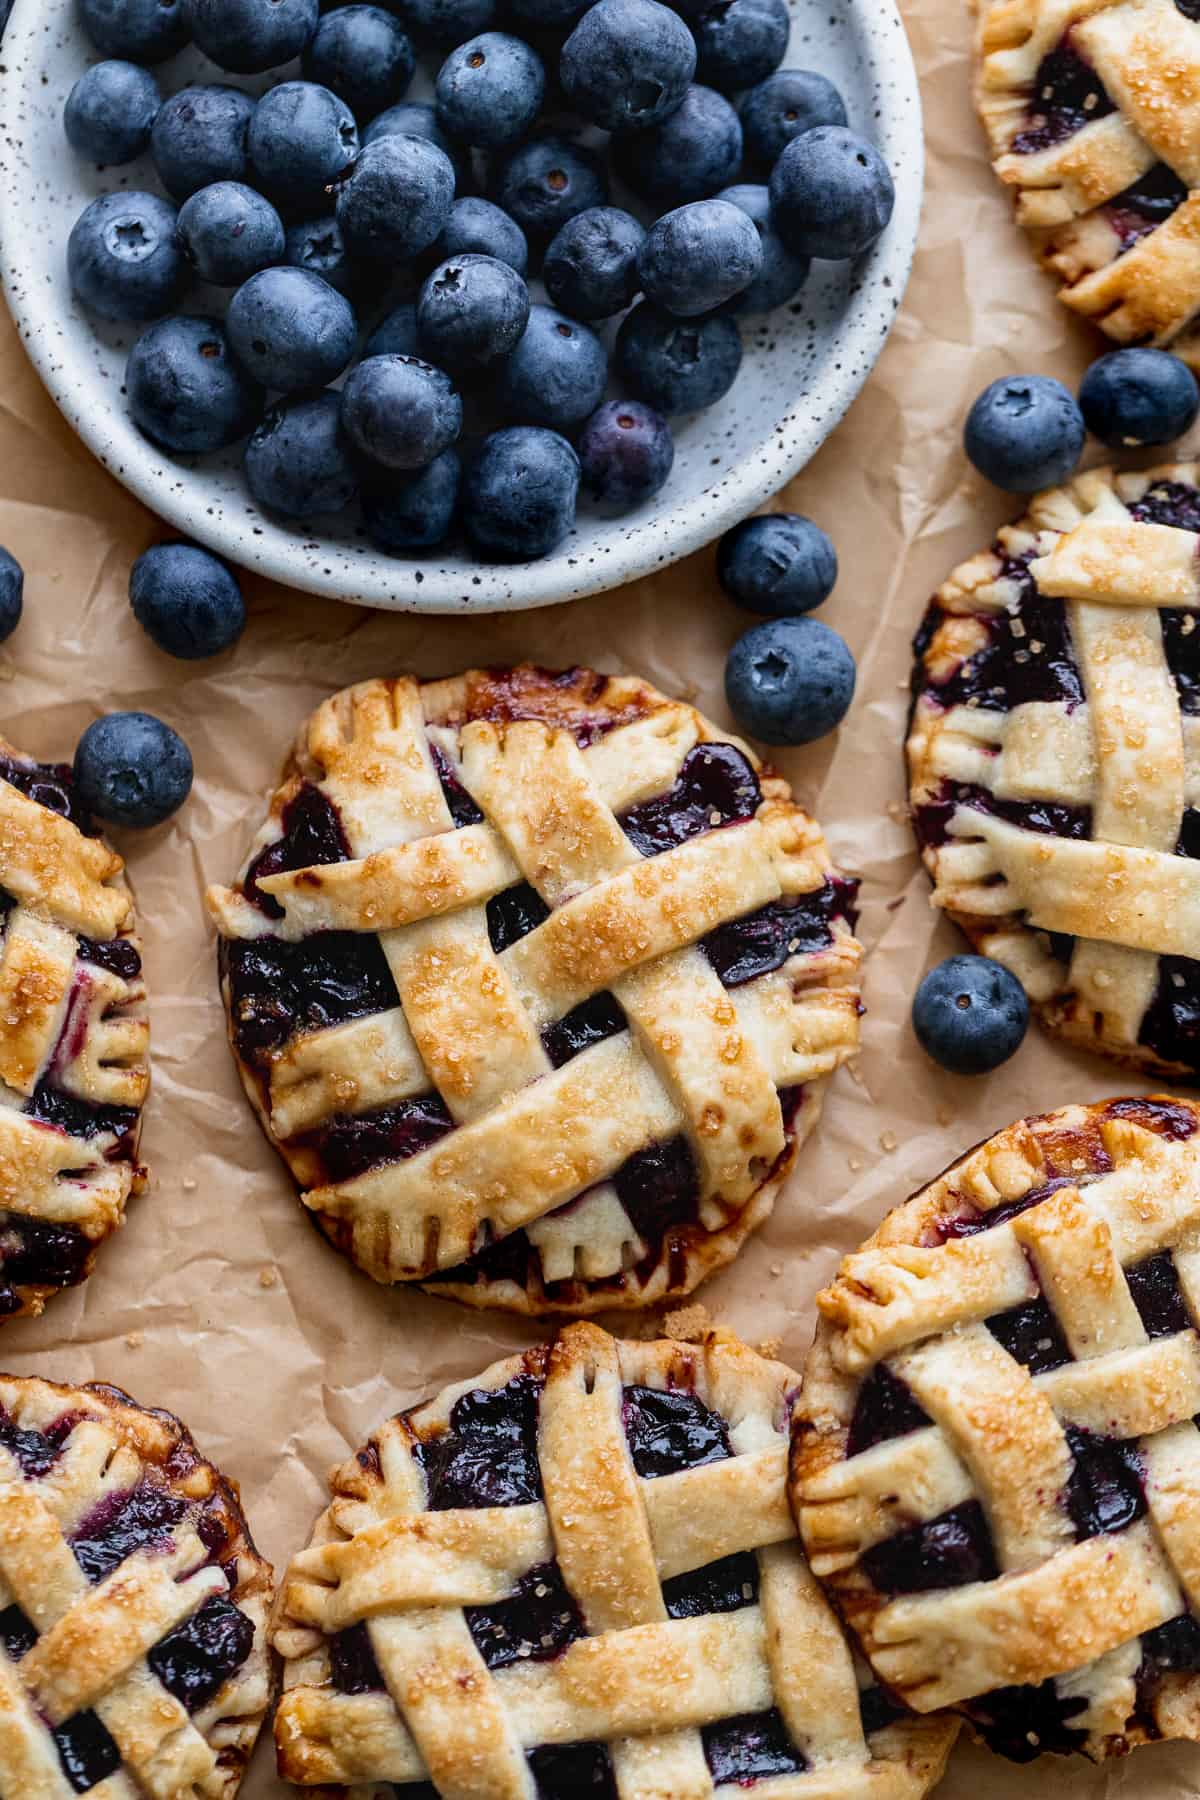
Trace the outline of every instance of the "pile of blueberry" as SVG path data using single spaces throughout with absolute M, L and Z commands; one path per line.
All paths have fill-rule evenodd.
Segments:
M 877 240 L 892 214 L 893 182 L 876 148 L 850 130 L 838 90 L 814 71 L 779 68 L 790 36 L 786 0 L 411 0 L 352 5 L 325 0 L 79 0 L 84 26 L 103 57 L 73 87 L 63 117 L 70 144 L 99 165 L 123 165 L 148 150 L 166 195 L 122 189 L 92 202 L 72 228 L 67 261 L 74 294 L 98 319 L 148 325 L 128 357 L 127 401 L 140 430 L 174 455 L 203 455 L 245 440 L 244 477 L 256 503 L 276 514 L 306 521 L 359 503 L 371 540 L 397 553 L 434 549 L 460 524 L 476 555 L 492 561 L 543 557 L 570 531 L 581 486 L 599 508 L 616 513 L 650 500 L 667 480 L 675 453 L 667 417 L 712 405 L 732 387 L 743 355 L 737 319 L 792 300 L 816 259 L 853 259 Z M 151 68 L 191 42 L 224 71 L 257 76 L 300 57 L 300 75 L 253 97 L 227 83 L 188 86 L 165 100 Z M 417 45 L 434 55 L 434 104 L 406 101 Z M 194 280 L 208 289 L 194 311 L 179 311 Z M 610 170 L 630 208 L 610 205 Z M 623 398 L 606 400 L 610 367 Z M 546 301 L 529 291 L 538 268 Z

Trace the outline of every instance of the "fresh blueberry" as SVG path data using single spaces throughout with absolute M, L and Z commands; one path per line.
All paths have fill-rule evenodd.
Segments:
M 856 687 L 855 662 L 845 641 L 829 627 L 811 618 L 769 618 L 749 628 L 735 643 L 725 665 L 725 693 L 730 708 L 746 733 L 772 745 L 803 745 L 832 733 L 847 712 Z
M 678 316 L 691 317 L 710 312 L 751 286 L 761 270 L 763 251 L 756 226 L 744 210 L 728 202 L 716 199 L 690 203 L 663 216 L 650 228 L 637 263 L 642 287 L 652 303 Z
M 158 647 L 178 659 L 197 660 L 213 656 L 235 644 L 245 628 L 246 610 L 239 582 L 225 563 L 194 543 L 172 542 L 153 546 L 134 562 L 130 580 L 130 601 L 135 618 Z
M 728 303 L 727 310 L 737 315 L 752 315 L 768 312 L 792 299 L 804 284 L 810 271 L 810 261 L 788 250 L 771 222 L 768 190 L 765 185 L 739 184 L 721 191 L 717 198 L 739 207 L 752 220 L 759 235 L 762 249 L 762 261 L 759 273 L 752 284 Z
M 579 426 L 599 405 L 607 384 L 607 360 L 604 347 L 594 333 L 586 326 L 544 305 L 532 306 L 525 331 L 500 372 L 497 389 L 507 417 L 516 422 L 570 431 Z
M 406 302 L 399 305 L 384 317 L 368 340 L 363 354 L 365 359 L 386 355 L 421 356 L 415 303 Z
M 392 355 L 370 358 L 358 364 L 347 379 L 342 396 L 342 424 L 349 439 L 363 455 L 388 469 L 412 470 L 425 467 L 458 439 L 462 422 L 462 401 L 446 374 L 418 358 Z
M 366 148 L 381 138 L 391 136 L 414 136 L 427 139 L 448 157 L 453 166 L 457 193 L 463 195 L 472 183 L 473 175 L 470 150 L 449 138 L 438 123 L 433 105 L 403 100 L 377 116 L 362 135 L 362 147 Z
M 638 256 L 646 235 L 640 223 L 627 212 L 611 207 L 593 207 L 567 221 L 556 234 L 546 252 L 542 272 L 547 294 L 554 304 L 573 317 L 589 320 L 608 317 L 627 308 L 639 290 Z
M 64 128 L 69 142 L 78 153 L 101 165 L 122 165 L 142 154 L 148 146 L 154 121 L 162 102 L 157 82 L 147 70 L 129 62 L 112 60 L 93 65 L 77 80 L 68 97 L 64 112 Z
M 755 85 L 744 97 L 740 111 L 747 162 L 756 169 L 768 174 L 787 144 L 795 137 L 820 125 L 846 126 L 848 122 L 845 106 L 838 89 L 824 76 L 812 70 L 783 68 Z
M 1004 377 L 991 383 L 976 399 L 968 416 L 964 432 L 964 444 L 968 458 L 987 479 L 1013 493 L 1033 493 L 1062 482 L 1076 469 L 1086 436 L 1083 415 L 1068 389 L 1054 378 L 1032 375 Z
M 680 105 L 696 70 L 696 44 L 688 28 L 674 11 L 654 0 L 594 0 L 563 45 L 559 69 L 561 85 L 571 108 L 591 123 L 611 131 L 649 128 L 664 119 Z
M 320 11 L 319 0 L 239 0 L 186 0 L 192 36 L 201 50 L 222 69 L 243 74 L 260 73 L 281 66 L 301 54 L 316 30 Z
M 305 52 L 302 65 L 305 76 L 311 81 L 323 85 L 344 101 L 358 119 L 366 121 L 403 98 L 413 77 L 415 61 L 412 45 L 399 20 L 379 5 L 351 4 L 325 14 Z
M 540 57 L 518 37 L 491 31 L 471 39 L 451 51 L 437 74 L 435 86 L 437 117 L 445 132 L 467 144 L 494 149 L 514 144 L 525 136 L 541 109 L 545 91 L 545 76 Z
M 515 219 L 530 242 L 543 247 L 567 220 L 608 200 L 607 183 L 602 164 L 592 152 L 556 134 L 531 140 L 510 153 L 499 165 L 493 196 L 502 209 Z
M 455 201 L 445 228 L 437 240 L 431 253 L 438 262 L 472 253 L 492 257 L 507 264 L 523 277 L 528 264 L 528 248 L 524 234 L 518 225 L 498 207 L 485 199 L 469 196 Z
M 276 267 L 257 273 L 234 293 L 227 316 L 227 327 L 235 355 L 256 380 L 269 390 L 290 392 L 323 385 L 337 377 L 349 364 L 355 348 L 358 327 L 354 310 L 346 298 L 317 276 L 298 268 Z
M 248 152 L 257 185 L 282 207 L 316 210 L 323 202 L 326 189 L 353 165 L 359 150 L 358 130 L 349 108 L 329 89 L 308 81 L 289 81 L 269 90 L 257 104 L 248 129 Z
M 887 165 L 873 144 L 844 127 L 823 126 L 804 133 L 786 146 L 771 172 L 769 187 L 773 223 L 787 246 L 798 255 L 844 261 L 864 253 L 885 230 L 894 209 L 894 186 Z
M 605 402 L 586 423 L 578 445 L 583 485 L 601 510 L 615 515 L 646 502 L 661 490 L 669 475 L 674 461 L 674 443 L 667 421 L 657 411 L 635 400 Z
M 336 214 L 351 253 L 379 262 L 400 262 L 417 256 L 434 242 L 447 223 L 454 197 L 455 175 L 450 159 L 427 138 L 410 135 L 378 137 L 362 151 L 354 168 L 337 192 Z
M 279 261 L 284 252 L 285 238 L 282 222 L 274 207 L 257 191 L 241 183 L 222 182 L 201 190 L 184 202 L 178 217 L 179 241 L 185 256 L 202 279 L 219 286 L 237 287 L 257 272 Z
M 912 1008 L 913 1029 L 924 1051 L 941 1066 L 954 1074 L 977 1075 L 990 1072 L 1010 1058 L 1020 1046 L 1027 1031 L 1030 1009 L 1026 993 L 1016 976 L 1000 964 L 982 956 L 961 954 L 948 958 L 927 973 L 917 989 Z
M 81 303 L 97 316 L 114 322 L 145 321 L 167 313 L 177 302 L 187 281 L 187 266 L 177 242 L 175 209 L 151 193 L 121 191 L 94 199 L 74 225 L 68 242 L 68 271 L 72 290 Z
M 398 9 L 405 24 L 412 33 L 427 43 L 445 50 L 493 27 L 498 11 L 496 0 L 404 0 Z
M 742 356 L 741 338 L 735 321 L 725 315 L 684 321 L 662 312 L 643 300 L 623 319 L 616 339 L 615 364 L 623 380 L 639 397 L 665 414 L 694 412 L 714 403 L 730 390 L 739 372 Z
M 425 468 L 409 476 L 392 471 L 363 482 L 361 497 L 364 523 L 373 541 L 388 551 L 409 552 L 434 548 L 444 542 L 452 527 L 457 506 L 461 474 L 459 454 L 453 449 L 446 449 Z
M 151 152 L 160 180 L 173 198 L 180 202 L 204 187 L 225 180 L 242 180 L 247 174 L 247 138 L 249 123 L 255 109 L 252 98 L 228 85 L 214 84 L 186 88 L 167 99 L 156 117 L 151 135 Z
M 340 422 L 340 396 L 328 391 L 286 401 L 268 413 L 247 444 L 243 465 L 247 484 L 254 499 L 266 509 L 290 517 L 304 519 L 342 511 L 354 497 L 358 483 L 351 452 Z
M 23 611 L 24 574 L 22 566 L 8 550 L 0 546 L 0 642 L 7 640 L 16 629 Z
M 97 817 L 114 825 L 141 829 L 158 825 L 178 810 L 187 798 L 193 783 L 193 762 L 187 746 L 179 735 L 155 716 L 136 711 L 111 713 L 91 723 L 78 742 L 74 759 L 74 777 L 82 805 Z
M 747 89 L 767 78 L 778 67 L 786 51 L 790 34 L 790 20 L 785 0 L 718 0 L 701 13 L 693 26 L 697 49 L 697 74 L 702 83 L 727 93 Z
M 1102 442 L 1112 448 L 1144 447 L 1168 443 L 1186 433 L 1200 412 L 1200 386 L 1191 370 L 1177 356 L 1152 348 L 1128 348 L 1109 353 L 1093 363 L 1085 375 L 1079 393 L 1079 403 L 1087 429 Z
M 204 454 L 230 445 L 246 434 L 262 413 L 263 392 L 235 359 L 224 328 L 217 320 L 184 316 L 168 318 L 153 325 L 136 342 L 127 362 L 126 387 L 131 415 L 143 434 L 175 454 Z
M 496 561 L 525 561 L 546 556 L 566 536 L 574 521 L 580 473 L 578 456 L 567 440 L 554 431 L 528 426 L 515 426 L 489 434 L 467 472 L 464 488 L 464 523 L 473 545 L 483 556 Z
M 80 17 L 88 37 L 102 55 L 130 60 L 143 65 L 153 65 L 172 57 L 187 44 L 189 33 L 184 0 L 79 0 Z
M 470 253 L 443 261 L 423 283 L 417 305 L 417 325 L 423 351 L 437 365 L 459 375 L 481 369 L 512 350 L 522 336 L 530 315 L 530 298 L 524 279 L 509 265 L 489 256 Z
M 799 514 L 777 513 L 746 519 L 722 536 L 717 551 L 717 572 L 722 589 L 738 605 L 751 612 L 781 616 L 805 613 L 821 605 L 830 596 L 838 576 L 837 554 L 828 536 L 809 519 Z
M 361 283 L 361 273 L 349 255 L 341 229 L 334 214 L 289 226 L 285 234 L 284 261 L 289 265 L 317 276 L 349 298 L 355 294 Z
M 662 211 L 706 197 L 737 180 L 742 157 L 742 130 L 738 116 L 727 99 L 709 87 L 692 85 L 677 110 L 660 123 L 645 130 L 627 133 L 613 140 L 611 148 L 615 167 L 630 187 Z

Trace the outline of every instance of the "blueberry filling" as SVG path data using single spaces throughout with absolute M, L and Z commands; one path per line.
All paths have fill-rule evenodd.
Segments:
M 623 1390 L 623 1423 L 634 1466 L 640 1478 L 650 1479 L 724 1460 L 732 1455 L 725 1421 L 690 1390 L 676 1389 L 660 1390 L 631 1384 Z
M 351 1695 L 383 1690 L 385 1685 L 373 1651 L 365 1622 L 360 1622 L 339 1632 L 330 1639 L 329 1648 L 332 1682 L 338 1692 Z
M 96 1584 L 135 1552 L 146 1547 L 166 1551 L 173 1546 L 173 1529 L 186 1514 L 186 1503 L 168 1489 L 144 1478 L 133 1490 L 107 1496 L 87 1513 L 71 1541 L 75 1556 L 88 1580 Z
M 121 1756 L 116 1744 L 96 1714 L 89 1711 L 74 1715 L 52 1732 L 62 1767 L 72 1788 L 78 1793 L 86 1793 L 121 1768 Z
M 939 847 L 950 841 L 950 824 L 960 808 L 972 809 L 1026 830 L 1052 836 L 1086 840 L 1091 835 L 1092 817 L 1090 808 L 1072 807 L 1044 801 L 1016 801 L 997 798 L 985 788 L 975 784 L 942 781 L 937 798 L 923 803 L 915 809 L 914 820 L 919 839 L 925 847 Z
M 231 943 L 223 940 L 222 954 L 229 981 L 234 1037 L 240 1056 L 251 1065 L 263 1066 L 278 1049 L 298 1033 L 317 1030 L 395 1007 L 400 1001 L 378 938 L 366 933 L 321 933 L 295 944 L 265 939 Z
M 0 1643 L 11 1660 L 18 1661 L 33 1647 L 39 1634 L 19 1607 L 15 1604 L 0 1612 Z
M 89 835 L 94 833 L 95 827 L 90 815 L 79 804 L 72 768 L 65 764 L 30 764 L 0 757 L 0 778 L 8 782 L 27 797 L 61 815 Z
M 876 1588 L 885 1594 L 909 1594 L 954 1587 L 995 1579 L 999 1573 L 984 1512 L 978 1501 L 971 1501 L 949 1510 L 934 1520 L 915 1525 L 863 1552 L 863 1568 Z
M 559 1655 L 571 1643 L 586 1634 L 580 1610 L 566 1586 L 556 1563 L 551 1562 L 530 1570 L 521 1578 L 513 1595 L 489 1606 L 467 1606 L 464 1614 L 474 1642 L 488 1668 L 494 1671 L 520 1661 L 547 1661 Z
M 535 1503 L 543 1497 L 537 1450 L 537 1414 L 543 1382 L 523 1373 L 498 1390 L 472 1390 L 459 1398 L 452 1409 L 448 1431 L 425 1446 L 431 1510 L 511 1506 Z
M 530 1752 L 527 1759 L 533 1776 L 539 1800 L 617 1800 L 617 1790 L 609 1750 L 604 1743 L 583 1743 L 574 1745 L 548 1746 Z
M 318 1131 L 299 1141 L 310 1144 L 320 1155 L 328 1181 L 344 1182 L 375 1166 L 402 1160 L 423 1150 L 453 1129 L 453 1119 L 438 1096 L 427 1095 L 359 1115 L 337 1115 Z
M 644 802 L 623 815 L 619 822 L 633 845 L 645 857 L 655 856 L 711 829 L 754 817 L 763 798 L 757 777 L 744 755 L 730 744 L 698 744 L 685 757 L 674 785 L 665 793 Z
M 42 1079 L 22 1109 L 26 1114 L 71 1136 L 86 1139 L 111 1133 L 117 1140 L 117 1152 L 132 1153 L 132 1136 L 138 1121 L 137 1108 L 98 1104 L 72 1096 L 50 1085 L 48 1079 Z
M 613 1186 L 639 1237 L 654 1249 L 661 1244 L 670 1228 L 694 1221 L 699 1197 L 699 1174 L 690 1145 L 682 1135 L 663 1144 L 653 1145 L 632 1155 L 612 1176 Z
M 1002 712 L 1032 701 L 1077 705 L 1084 700 L 1082 682 L 1072 645 L 1067 614 L 1059 602 L 1045 598 L 1036 592 L 1026 561 L 1005 558 L 998 578 L 1019 582 L 1022 595 L 1014 608 L 977 620 L 987 631 L 987 643 L 961 663 L 945 681 L 928 682 L 928 694 L 946 707 L 968 704 Z
M 1188 196 L 1188 188 L 1167 165 L 1159 163 L 1106 204 L 1105 210 L 1119 240 L 1123 254 L 1170 217 Z
M 283 836 L 263 849 L 250 865 L 243 882 L 245 896 L 270 919 L 284 918 L 284 908 L 258 885 L 260 879 L 287 871 L 335 863 L 350 858 L 351 851 L 335 807 L 320 788 L 306 782 L 287 803 L 282 814 Z
M 1176 609 L 1163 609 L 1160 614 L 1165 656 L 1176 686 L 1181 710 L 1186 715 L 1200 715 L 1200 614 Z
M 1166 1062 L 1178 1064 L 1195 1073 L 1200 1072 L 1200 968 L 1195 960 L 1163 955 L 1159 958 L 1157 983 L 1151 1003 L 1143 1017 L 1138 1040 Z
M 861 1384 L 849 1430 L 846 1455 L 852 1457 L 881 1442 L 905 1435 L 928 1425 L 932 1422 L 907 1385 L 880 1362 Z
M 664 1602 L 669 1618 L 683 1619 L 736 1611 L 755 1603 L 759 1592 L 759 1571 L 756 1557 L 751 1553 L 736 1553 L 700 1568 L 664 1581 L 662 1587 Z
M 458 779 L 446 755 L 436 744 L 430 744 L 431 758 L 455 827 L 460 828 L 482 822 L 484 815 Z
M 543 1032 L 543 1043 L 553 1066 L 557 1069 L 592 1045 L 627 1029 L 627 1019 L 619 1003 L 611 993 L 600 993 L 583 1002 Z
M 494 896 L 488 901 L 486 911 L 489 935 L 493 950 L 498 955 L 539 926 L 550 916 L 550 911 L 532 886 L 527 883 L 521 883 Z
M 21 1428 L 0 1407 L 0 1447 L 14 1457 L 24 1476 L 32 1481 L 44 1478 L 54 1466 L 80 1417 L 76 1412 L 66 1414 L 42 1431 Z
M 1189 484 L 1160 479 L 1138 500 L 1130 504 L 1128 510 L 1135 520 L 1171 526 L 1178 529 L 1200 532 L 1200 490 Z
M 1189 1329 L 1192 1323 L 1180 1285 L 1171 1252 L 1163 1251 L 1126 1270 L 1126 1279 L 1139 1314 L 1148 1334 L 1152 1339 L 1174 1334 Z
M 1063 1187 L 1077 1185 L 1078 1175 L 1055 1175 L 1039 1187 L 1019 1198 L 987 1211 L 972 1210 L 954 1215 L 939 1222 L 936 1236 L 940 1242 L 971 1236 L 1006 1224 Z
M 22 1303 L 14 1288 L 25 1285 L 59 1288 L 76 1285 L 85 1278 L 94 1244 L 86 1235 L 73 1226 L 54 1224 L 18 1214 L 0 1213 L 0 1316 L 17 1311 Z
M 1140 1097 L 1133 1097 L 1112 1101 L 1105 1109 L 1109 1117 L 1128 1119 L 1172 1141 L 1185 1141 L 1197 1132 L 1197 1118 L 1191 1110 L 1168 1101 L 1161 1101 Z
M 747 1788 L 768 1777 L 803 1772 L 808 1766 L 803 1755 L 791 1740 L 782 1716 L 776 1708 L 758 1714 L 746 1715 L 702 1727 L 704 1752 L 714 1784 L 730 1783 Z
M 1035 1375 L 1060 1367 L 1071 1361 L 1071 1354 L 1054 1315 L 1045 1301 L 1039 1298 L 986 1319 L 987 1328 L 1009 1354 Z
M 1184 811 L 1181 821 L 1179 838 L 1175 848 L 1176 854 L 1193 859 L 1200 859 L 1200 809 L 1189 808 Z
M 1030 125 L 1013 140 L 1012 151 L 1021 154 L 1035 153 L 1061 143 L 1086 125 L 1113 112 L 1114 106 L 1095 71 L 1065 39 L 1041 61 L 1035 80 Z
M 1080 1540 L 1125 1529 L 1145 1514 L 1144 1471 L 1135 1445 L 1068 1426 L 1065 1433 L 1075 1462 L 1067 1487 L 1066 1504 Z
M 810 893 L 774 902 L 743 918 L 720 926 L 701 940 L 701 947 L 725 988 L 734 988 L 780 967 L 791 956 L 816 953 L 833 943 L 832 923 L 837 918 L 850 916 L 858 883 L 828 878 L 821 887 Z
M 869 1736 L 909 1716 L 904 1708 L 881 1686 L 874 1686 L 860 1692 L 859 1699 L 860 1714 L 864 1733 Z
M 103 968 L 127 982 L 133 983 L 140 975 L 142 970 L 141 958 L 134 944 L 127 939 L 118 938 L 105 942 L 98 942 L 82 936 L 77 939 L 80 958 L 92 965 Z
M 1088 1708 L 1087 1696 L 1060 1697 L 1052 1679 L 1035 1686 L 1018 1686 L 995 1690 L 971 1702 L 971 1716 L 985 1742 L 995 1752 L 1019 1763 L 1029 1762 L 1042 1753 L 1070 1754 L 1082 1748 L 1087 1732 L 1070 1726 L 1070 1720 Z
M 228 1678 L 244 1664 L 254 1644 L 253 1622 L 228 1599 L 214 1595 L 195 1614 L 161 1640 L 148 1654 L 148 1661 L 163 1686 L 192 1714 L 208 1704 Z
M 1143 1662 L 1159 1673 L 1200 1670 L 1200 1622 L 1189 1613 L 1185 1613 L 1142 1635 Z

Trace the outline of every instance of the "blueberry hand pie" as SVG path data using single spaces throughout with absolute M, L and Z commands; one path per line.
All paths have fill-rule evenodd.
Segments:
M 1018 221 L 1030 230 L 1041 263 L 1060 279 L 1062 300 L 1118 341 L 1168 345 L 1195 365 L 1200 358 L 1200 337 L 1193 324 L 1200 307 L 1200 7 L 1195 0 L 980 0 L 976 98 L 997 174 L 1016 193 Z
M 255 1552 L 234 1486 L 201 1457 L 187 1431 L 166 1412 L 141 1409 L 115 1388 L 95 1385 L 73 1390 L 47 1381 L 0 1376 L 0 1792 L 6 1800 L 141 1800 L 233 1800 L 272 1695 L 266 1626 L 272 1591 L 271 1569 Z
M 942 1773 L 955 1722 L 906 1718 L 855 1660 L 802 1557 L 786 1495 L 788 1414 L 798 1378 L 721 1332 L 700 1344 L 619 1341 L 586 1322 L 385 1424 L 333 1478 L 333 1501 L 287 1574 L 273 1640 L 286 1662 L 275 1735 L 281 1776 L 336 1798 L 380 1781 L 400 1800 L 745 1800 L 918 1800 Z
M 857 1048 L 857 946 L 849 920 L 854 888 L 834 875 L 821 834 L 780 780 L 696 713 L 637 680 L 524 667 L 440 681 L 374 680 L 332 697 L 308 721 L 238 885 L 211 891 L 233 1047 L 249 1094 L 326 1236 L 379 1282 L 415 1281 L 474 1304 L 581 1313 L 682 1295 L 729 1258 L 766 1214 L 818 1109 L 821 1080 Z
M 1195 1078 L 1200 1068 L 1200 477 L 1193 464 L 1134 474 L 1096 471 L 1036 497 L 1024 519 L 1001 533 L 994 547 L 961 566 L 934 598 L 919 635 L 908 756 L 914 824 L 937 904 L 958 922 L 979 951 L 1007 965 L 1021 979 L 1044 1022 L 1068 1040 L 1163 1076 Z
M 69 767 L 39 764 L 0 740 L 0 1155 L 0 1320 L 41 1312 L 48 1297 L 90 1275 L 99 1244 L 123 1223 L 127 1198 L 144 1181 L 137 1155 L 142 1107 L 148 1086 L 146 997 L 132 902 L 122 878 L 122 859 L 104 843 L 78 801 Z
M 1047 1751 L 1105 1757 L 1157 1738 L 1200 1737 L 1200 1107 L 1153 1097 L 1069 1108 L 1004 1129 L 891 1214 L 818 1298 L 820 1324 L 796 1413 L 791 1494 L 811 1564 L 890 1693 L 921 1714 L 957 1707 L 995 1750 L 1020 1762 Z

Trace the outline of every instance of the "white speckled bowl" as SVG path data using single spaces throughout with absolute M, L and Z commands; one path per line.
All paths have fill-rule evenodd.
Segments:
M 794 305 L 743 326 L 747 354 L 738 381 L 721 404 L 675 422 L 677 455 L 670 482 L 651 504 L 614 521 L 581 510 L 575 530 L 554 555 L 527 565 L 482 565 L 456 552 L 405 561 L 374 549 L 352 516 L 301 529 L 258 512 L 241 483 L 237 455 L 174 462 L 137 433 L 121 401 L 124 360 L 136 330 L 97 326 L 73 302 L 66 276 L 66 242 L 72 222 L 90 199 L 117 186 L 157 187 L 149 160 L 100 173 L 77 158 L 62 134 L 60 110 L 71 85 L 94 55 L 76 20 L 73 0 L 16 0 L 0 52 L 0 280 L 28 351 L 60 409 L 105 466 L 172 526 L 238 563 L 298 588 L 386 609 L 434 612 L 513 610 L 564 601 L 640 577 L 695 550 L 753 510 L 803 467 L 840 420 L 870 374 L 899 306 L 911 266 L 920 209 L 923 157 L 919 93 L 908 44 L 893 0 L 789 0 L 793 23 L 787 64 L 820 68 L 846 96 L 852 124 L 877 141 L 895 175 L 898 202 L 889 230 L 859 266 L 820 264 Z M 158 71 L 165 92 L 194 79 L 230 79 L 190 50 Z

